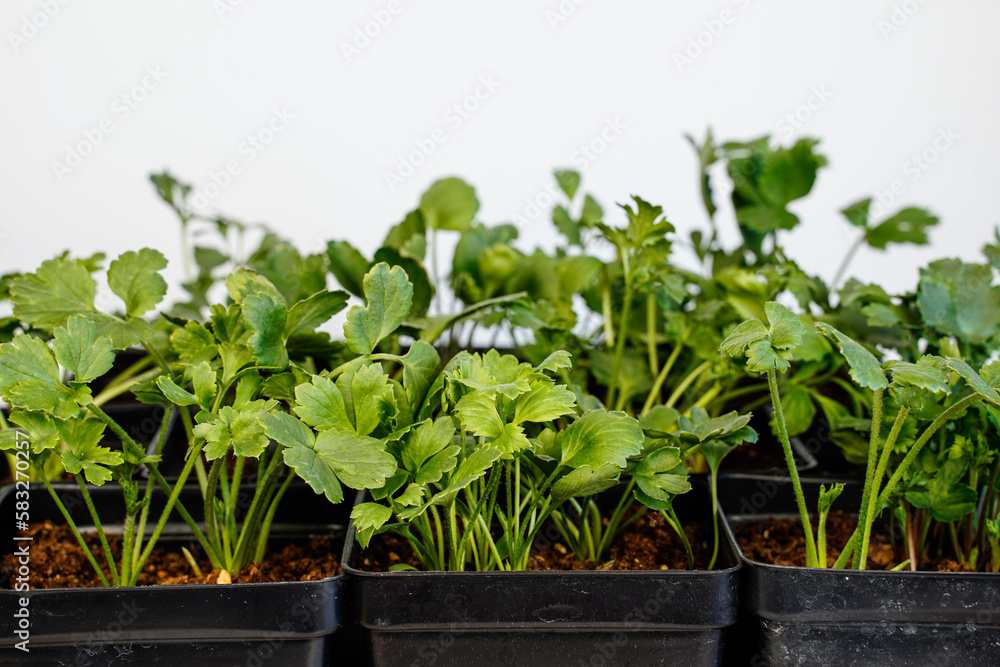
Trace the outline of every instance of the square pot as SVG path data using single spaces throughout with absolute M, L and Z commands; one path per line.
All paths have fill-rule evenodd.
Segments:
M 21 607 L 19 598 L 27 598 L 30 623 L 28 653 L 14 647 L 22 640 L 11 631 L 0 636 L 0 664 L 15 659 L 19 665 L 145 665 L 149 664 L 202 666 L 263 665 L 328 665 L 336 651 L 343 651 L 338 632 L 344 624 L 344 578 L 343 574 L 316 581 L 218 585 L 190 585 L 0 591 L 0 616 L 13 620 Z M 304 485 L 291 485 L 275 517 L 271 536 L 274 542 L 318 535 L 343 536 L 346 529 L 347 505 L 334 506 Z M 15 484 L 0 489 L 0 547 L 8 554 L 31 541 L 15 541 Z M 89 488 L 102 521 L 109 529 L 124 518 L 124 504 L 119 489 L 110 486 Z M 31 484 L 30 515 L 32 523 L 48 519 L 63 524 L 63 518 L 48 492 L 39 484 Z M 60 483 L 55 489 L 82 531 L 92 525 L 77 485 Z M 170 520 L 157 544 L 193 543 L 186 525 Z M 187 485 L 181 493 L 181 501 L 199 520 L 202 501 L 197 485 Z M 155 492 L 150 517 L 158 517 L 166 498 Z
M 739 664 L 756 666 L 837 665 L 912 667 L 940 667 L 946 665 L 997 664 L 1000 654 L 1000 575 L 983 573 L 893 572 L 870 570 L 839 570 L 771 565 L 746 558 L 740 550 L 742 573 L 741 635 L 747 653 Z M 727 516 L 726 532 L 732 535 L 734 525 L 769 518 L 798 518 L 792 486 L 764 476 L 742 475 L 720 480 L 720 504 Z M 833 508 L 856 512 L 860 505 L 861 485 L 850 481 Z M 828 480 L 802 479 L 806 501 L 814 503 L 820 483 Z M 758 504 L 749 499 L 762 492 L 761 484 L 770 491 L 766 502 L 751 513 L 742 513 Z
M 366 572 L 351 566 L 357 553 L 353 525 L 349 530 L 342 563 L 348 577 L 353 618 L 367 631 L 375 666 L 432 664 L 545 666 L 560 665 L 721 665 L 729 629 L 736 622 L 739 561 L 730 536 L 720 545 L 719 570 L 707 571 L 429 572 Z M 691 492 L 677 499 L 675 506 L 682 520 L 712 521 L 707 487 L 698 484 Z

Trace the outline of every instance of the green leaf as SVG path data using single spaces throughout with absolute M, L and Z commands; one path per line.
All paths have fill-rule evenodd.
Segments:
M 268 295 L 284 303 L 284 299 L 280 292 L 268 279 L 251 269 L 241 267 L 232 272 L 226 279 L 226 285 L 232 301 L 237 304 L 242 304 L 248 296 L 256 294 Z
M 833 503 L 841 494 L 845 487 L 845 483 L 834 483 L 828 490 L 825 485 L 820 485 L 819 496 L 817 503 L 817 511 L 822 514 L 829 511 Z
M 971 388 L 991 403 L 1000 407 L 1000 395 L 994 387 L 967 364 L 963 361 L 957 358 L 949 357 L 947 360 L 948 367 L 966 379 Z
M 879 224 L 867 230 L 866 235 L 867 243 L 873 248 L 884 250 L 888 244 L 893 243 L 901 244 L 906 243 L 917 245 L 926 245 L 929 241 L 927 229 L 939 224 L 939 218 L 928 211 L 923 209 L 910 207 L 902 210 Z
M 336 385 L 330 379 L 319 376 L 313 376 L 311 383 L 298 385 L 295 389 L 295 399 L 297 404 L 293 409 L 296 415 L 306 423 L 318 430 L 326 430 L 335 429 L 349 431 L 353 431 L 354 427 L 348 416 L 342 393 Z
M 358 436 L 365 436 L 371 433 L 391 410 L 393 406 L 393 390 L 389 383 L 389 379 L 379 364 L 372 364 L 358 369 L 351 382 L 351 390 L 355 429 Z
M 557 508 L 570 498 L 591 496 L 617 485 L 621 468 L 611 462 L 595 468 L 590 465 L 584 465 L 571 471 L 554 483 L 551 490 L 552 506 Z
M 922 268 L 917 302 L 924 322 L 942 333 L 955 336 L 971 342 L 984 342 L 1000 336 L 1000 286 L 992 286 L 993 276 L 991 266 L 967 264 L 957 259 L 943 259 L 931 263 L 926 269 Z
M 840 211 L 852 225 L 862 228 L 868 228 L 869 212 L 871 202 L 871 198 L 865 198 L 854 203 L 845 208 Z
M 415 483 L 422 484 L 436 483 L 446 474 L 455 468 L 460 447 L 454 443 L 455 428 L 451 418 L 444 416 L 432 422 L 428 420 L 423 422 L 411 431 L 400 449 L 400 456 L 404 468 L 410 472 Z
M 423 215 L 427 228 L 463 231 L 469 228 L 479 208 L 479 204 L 474 188 L 459 178 L 453 177 L 436 181 L 421 197 L 419 209 Z
M 571 468 L 577 468 L 587 464 L 596 469 L 607 463 L 614 463 L 620 468 L 625 468 L 628 458 L 640 453 L 643 442 L 643 433 L 636 420 L 621 412 L 607 412 L 600 410 L 592 410 L 576 420 L 558 436 L 562 453 L 560 463 Z
M 267 447 L 270 441 L 260 420 L 263 414 L 272 410 L 277 405 L 276 401 L 257 400 L 247 404 L 239 409 L 229 406 L 224 406 L 212 421 L 196 425 L 194 429 L 195 435 L 206 440 L 204 451 L 206 458 L 211 461 L 224 457 L 231 447 L 237 456 L 258 458 Z
M 365 549 L 369 546 L 371 538 L 377 530 L 390 520 L 392 514 L 390 508 L 376 503 L 367 502 L 356 505 L 350 514 L 356 530 L 356 537 L 360 545 Z
M 399 514 L 401 519 L 409 521 L 420 515 L 431 505 L 439 505 L 446 504 L 460 491 L 485 475 L 502 455 L 499 449 L 490 446 L 476 448 L 463 460 L 459 464 L 448 478 L 447 486 L 436 494 L 426 504 L 411 509 Z
M 21 427 L 27 432 L 32 452 L 36 454 L 59 445 L 61 437 L 56 427 L 56 423 L 48 414 L 41 412 L 32 412 L 16 409 L 9 414 L 9 421 Z M 15 447 L 18 439 L 14 437 L 1 448 L 8 449 Z
M 367 489 L 380 487 L 396 471 L 396 459 L 386 451 L 385 442 L 366 436 L 359 436 L 349 432 L 332 430 L 319 433 L 316 439 L 314 450 L 316 459 L 331 469 L 343 484 L 354 489 Z
M 283 450 L 283 460 L 289 467 L 317 493 L 323 493 L 332 504 L 337 504 L 344 500 L 343 489 L 330 463 L 319 455 L 314 446 L 302 447 L 288 447 Z
M 403 386 L 410 405 L 417 409 L 423 402 L 431 385 L 439 375 L 441 364 L 439 352 L 432 345 L 423 340 L 414 342 L 408 351 L 400 360 L 403 365 Z
M 200 405 L 198 397 L 177 385 L 169 376 L 162 375 L 156 378 L 156 384 L 163 393 L 166 398 L 173 404 L 179 406 L 183 406 Z
M 946 372 L 947 366 L 943 359 L 924 355 L 917 363 L 895 360 L 889 360 L 883 365 L 884 369 L 892 374 L 892 382 L 893 386 L 915 387 L 937 393 L 950 391 Z
M 569 352 L 562 350 L 556 350 L 551 353 L 538 365 L 534 368 L 535 372 L 540 373 L 548 371 L 549 372 L 555 373 L 563 369 L 568 369 L 572 367 L 572 357 Z
M 249 329 L 254 332 L 246 343 L 254 358 L 260 366 L 283 370 L 288 364 L 288 356 L 283 337 L 288 313 L 282 297 L 264 293 L 255 293 L 247 296 L 243 303 L 242 316 Z
M 126 312 L 129 317 L 139 317 L 160 303 L 167 291 L 167 283 L 158 272 L 167 267 L 167 259 L 159 252 L 146 247 L 137 252 L 125 252 L 111 263 L 108 272 L 108 280 L 111 290 L 125 302 Z
M 15 407 L 39 411 L 51 411 L 56 418 L 65 419 L 73 416 L 80 411 L 72 390 L 61 384 L 58 366 L 51 350 L 40 339 L 20 333 L 11 342 L 0 345 L 0 395 Z
M 767 328 L 761 321 L 754 319 L 744 321 L 725 338 L 720 346 L 720 350 L 735 358 L 744 355 L 748 346 L 767 338 L 768 334 Z
M 96 325 L 84 316 L 77 315 L 68 319 L 66 325 L 55 329 L 53 345 L 56 360 L 74 376 L 73 381 L 85 383 L 103 375 L 110 370 L 114 362 L 114 354 L 111 339 L 104 337 L 98 338 Z
M 327 253 L 330 270 L 340 285 L 350 293 L 360 297 L 364 297 L 363 280 L 371 265 L 355 248 L 345 241 L 328 242 Z
M 154 338 L 155 332 L 150 323 L 140 318 L 130 318 L 126 320 L 101 313 L 95 313 L 89 316 L 97 326 L 97 333 L 99 337 L 107 337 L 111 339 L 114 349 L 123 350 Z
M 649 413 L 640 416 L 639 423 L 645 434 L 650 437 L 655 438 L 663 438 L 673 431 L 678 428 L 681 415 L 678 410 L 668 406 L 659 405 L 652 408 Z
M 206 410 L 210 408 L 212 400 L 216 395 L 217 391 L 217 379 L 216 372 L 206 360 L 191 368 L 191 377 L 193 389 L 199 405 Z
M 312 430 L 302 421 L 283 411 L 263 413 L 260 418 L 260 422 L 269 437 L 287 448 L 305 448 L 312 449 L 315 442 L 315 437 Z
M 554 174 L 557 184 L 561 190 L 565 193 L 570 200 L 574 198 L 580 183 L 581 177 L 579 172 L 572 170 L 556 170 Z
M 83 473 L 88 483 L 100 486 L 112 479 L 112 473 L 109 469 L 124 464 L 121 452 L 113 451 L 98 444 L 104 429 L 104 424 L 95 420 L 78 419 L 58 424 L 60 432 L 67 444 L 67 448 L 62 453 L 62 462 L 66 471 L 75 474 Z
M 673 497 L 685 493 L 691 489 L 691 485 L 688 480 L 687 469 L 681 464 L 681 451 L 675 447 L 663 447 L 644 457 L 635 468 L 632 473 L 640 490 L 647 496 L 661 502 L 670 502 Z
M 386 263 L 379 263 L 364 276 L 366 307 L 354 306 L 349 310 L 344 328 L 346 341 L 351 350 L 358 354 L 371 354 L 381 340 L 395 331 L 406 317 L 410 309 L 412 294 L 412 287 L 407 278 L 405 271 L 399 267 L 390 268 Z
M 498 412 L 495 397 L 480 391 L 476 391 L 465 395 L 456 403 L 454 411 L 460 421 L 464 430 L 477 437 L 497 438 L 503 434 L 505 423 Z
M 816 409 L 807 390 L 797 385 L 792 384 L 784 388 L 781 394 L 781 402 L 789 437 L 805 433 L 811 426 L 815 417 Z
M 886 388 L 889 384 L 881 365 L 877 359 L 862 345 L 828 324 L 820 322 L 815 325 L 822 333 L 834 341 L 849 364 L 851 376 L 859 386 L 873 390 Z
M 323 290 L 295 303 L 288 312 L 283 334 L 285 339 L 293 333 L 311 331 L 323 324 L 346 306 L 348 299 L 348 294 L 342 291 L 331 292 Z
M 547 383 L 539 383 L 529 391 L 516 398 L 515 407 L 514 423 L 521 424 L 528 422 L 547 422 L 575 412 L 576 404 L 576 396 L 563 385 L 554 386 Z
M 94 312 L 95 284 L 86 267 L 80 262 L 63 258 L 44 261 L 36 272 L 15 278 L 10 284 L 10 298 L 14 305 L 13 312 L 14 316 L 36 328 L 50 330 L 63 324 L 70 317 L 77 314 Z

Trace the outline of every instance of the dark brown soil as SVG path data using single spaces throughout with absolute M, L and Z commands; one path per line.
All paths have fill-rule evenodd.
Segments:
M 687 557 L 680 539 L 658 512 L 647 512 L 620 535 L 611 548 L 609 561 L 601 563 L 580 561 L 565 543 L 558 541 L 541 545 L 542 539 L 537 540 L 529 559 L 528 570 L 534 571 L 597 570 L 666 570 L 687 568 Z M 387 571 L 390 566 L 404 563 L 420 569 L 424 569 L 405 539 L 387 534 L 376 537 L 356 560 L 357 567 L 370 571 Z M 705 529 L 693 522 L 685 528 L 694 554 L 696 569 L 704 569 L 710 557 L 713 537 L 710 525 Z
M 805 566 L 805 541 L 800 521 L 796 519 L 769 519 L 738 524 L 735 528 L 736 538 L 746 558 L 775 565 L 796 566 Z M 843 511 L 832 511 L 828 517 L 826 526 L 828 567 L 833 565 L 840 554 L 841 548 L 850 538 L 857 524 L 857 518 Z M 899 556 L 885 534 L 874 532 L 869 545 L 867 569 L 890 570 L 906 558 Z M 965 569 L 952 559 L 925 559 L 920 563 L 923 571 L 961 571 Z M 813 516 L 813 526 L 815 530 L 816 520 Z
M 33 524 L 20 535 L 35 537 L 30 544 L 30 588 L 77 588 L 102 586 L 100 581 L 69 528 L 48 522 Z M 231 578 L 232 583 L 255 583 L 285 581 L 311 581 L 333 576 L 341 571 L 331 540 L 326 537 L 316 537 L 299 545 L 294 543 L 267 554 L 262 564 L 250 563 L 238 577 Z M 174 550 L 167 547 L 154 549 L 138 578 L 138 585 L 165 585 L 203 583 L 219 583 L 220 570 L 213 570 L 207 559 L 198 559 L 204 576 L 197 577 L 177 546 Z M 83 536 L 110 581 L 101 544 L 96 534 L 88 533 Z M 16 569 L 15 556 L 8 554 L 0 562 L 0 579 L 10 588 L 14 583 L 10 573 Z M 121 548 L 121 539 L 115 536 L 108 539 L 117 563 Z

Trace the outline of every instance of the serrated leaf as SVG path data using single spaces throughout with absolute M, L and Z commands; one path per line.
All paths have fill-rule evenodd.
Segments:
M 87 269 L 80 262 L 62 258 L 44 261 L 36 272 L 15 278 L 10 285 L 10 298 L 14 305 L 13 312 L 16 317 L 34 327 L 49 330 L 61 325 L 72 315 L 94 312 L 95 283 Z
M 455 429 L 451 417 L 445 416 L 433 421 L 425 421 L 411 431 L 400 449 L 400 457 L 404 468 L 412 474 L 415 483 L 422 484 L 436 483 L 457 465 L 457 456 L 461 448 L 454 444 Z
M 288 448 L 302 447 L 311 449 L 316 441 L 312 430 L 304 423 L 288 413 L 281 411 L 263 413 L 259 419 L 268 437 Z
M 61 384 L 58 366 L 51 350 L 40 339 L 20 333 L 11 342 L 0 345 L 0 395 L 14 406 L 28 410 L 51 411 L 56 418 L 63 419 L 71 417 L 80 411 L 72 390 Z
M 296 415 L 306 423 L 318 430 L 336 429 L 340 430 L 353 431 L 354 427 L 348 415 L 341 391 L 330 379 L 314 375 L 310 383 L 298 385 L 295 389 L 295 399 L 297 404 L 293 409 Z
M 792 350 L 801 344 L 806 329 L 802 324 L 800 318 L 787 308 L 776 302 L 767 302 L 765 306 L 765 311 L 769 324 L 770 343 L 773 348 L 784 350 Z
M 956 259 L 944 259 L 933 262 L 925 269 L 921 269 L 917 303 L 925 323 L 947 335 L 953 335 L 972 342 L 984 342 L 997 337 L 1000 332 L 1000 286 L 994 286 L 991 266 L 968 264 Z
M 440 356 L 437 350 L 430 344 L 425 341 L 416 341 L 400 360 L 403 365 L 403 386 L 410 405 L 417 409 L 423 402 L 431 385 L 439 375 L 441 364 Z
M 235 304 L 241 305 L 248 296 L 259 294 L 268 295 L 284 303 L 284 298 L 276 287 L 268 279 L 251 269 L 241 267 L 232 272 L 226 279 L 226 285 L 231 298 Z
M 649 413 L 642 415 L 639 419 L 639 424 L 647 436 L 655 438 L 661 438 L 665 437 L 679 426 L 680 416 L 679 411 L 671 407 L 662 405 L 659 405 L 652 408 Z
M 563 385 L 554 386 L 547 383 L 539 383 L 526 393 L 518 396 L 515 403 L 514 423 L 521 424 L 528 422 L 547 422 L 575 412 L 576 404 L 576 396 Z
M 346 292 L 340 291 L 331 292 L 324 290 L 295 303 L 288 311 L 284 332 L 286 338 L 294 333 L 310 331 L 325 323 L 334 315 L 345 308 L 349 297 Z
M 744 355 L 748 346 L 766 338 L 768 334 L 767 327 L 761 322 L 755 319 L 751 319 L 743 322 L 739 325 L 725 338 L 720 346 L 720 350 L 732 357 L 738 357 Z
M 640 490 L 647 496 L 662 502 L 669 502 L 674 497 L 690 490 L 691 486 L 687 476 L 687 471 L 681 463 L 681 451 L 675 447 L 664 447 L 649 454 L 641 460 L 632 473 Z
M 392 407 L 393 391 L 389 383 L 389 379 L 379 364 L 372 364 L 358 369 L 351 381 L 352 407 L 354 414 L 355 431 L 358 435 L 363 436 L 370 434 L 380 423 Z
M 152 249 L 144 248 L 137 252 L 125 252 L 111 263 L 108 272 L 109 288 L 125 302 L 126 314 L 130 317 L 139 317 L 160 303 L 167 291 L 167 283 L 158 272 L 167 267 L 167 261 L 161 253 Z
M 359 436 L 349 432 L 332 430 L 319 433 L 313 448 L 317 459 L 330 468 L 344 485 L 354 489 L 366 489 L 381 487 L 387 478 L 396 471 L 396 459 L 386 451 L 384 442 L 367 436 Z
M 30 443 L 31 451 L 36 454 L 58 446 L 61 438 L 55 422 L 48 414 L 41 412 L 31 412 L 17 409 L 10 412 L 9 421 L 21 427 L 27 432 Z M 17 443 L 17 438 L 13 438 L 5 449 L 15 447 Z
M 209 409 L 211 403 L 217 392 L 216 376 L 216 372 L 206 360 L 192 367 L 190 372 L 194 393 L 200 406 L 205 409 Z
M 877 359 L 862 345 L 828 324 L 820 322 L 815 325 L 825 335 L 834 341 L 849 364 L 851 376 L 859 386 L 874 390 L 887 388 L 889 384 L 881 365 Z
M 344 328 L 345 338 L 351 350 L 358 354 L 371 354 L 381 340 L 395 331 L 406 317 L 410 309 L 412 297 L 412 288 L 403 269 L 399 267 L 390 268 L 386 263 L 379 263 L 364 276 L 364 288 L 366 300 L 366 307 L 354 306 L 349 310 Z
M 925 356 L 915 363 L 898 360 L 889 360 L 883 365 L 884 369 L 892 374 L 892 382 L 893 386 L 915 387 L 936 393 L 950 391 L 947 375 L 942 368 L 947 369 L 944 359 L 940 360 L 940 366 L 929 357 Z
M 571 471 L 554 483 L 551 489 L 552 507 L 558 507 L 570 498 L 592 496 L 616 485 L 622 469 L 612 463 L 608 463 L 595 468 L 590 465 L 584 465 Z
M 363 280 L 371 265 L 355 248 L 345 241 L 328 242 L 327 249 L 327 254 L 330 270 L 340 285 L 350 293 L 360 297 L 364 297 Z
M 257 363 L 261 366 L 283 370 L 288 364 L 288 354 L 284 344 L 283 335 L 288 314 L 282 298 L 263 293 L 247 295 L 243 303 L 242 316 L 249 329 L 254 332 L 247 341 L 247 345 Z
M 91 439 L 75 439 L 67 442 L 67 449 L 62 452 L 62 463 L 67 472 L 74 474 L 83 473 L 88 483 L 100 486 L 112 479 L 112 473 L 110 469 L 123 464 L 122 454 L 98 445 Z
M 607 463 L 613 463 L 620 468 L 625 468 L 628 458 L 640 453 L 643 442 L 643 433 L 637 421 L 622 412 L 607 412 L 600 410 L 592 410 L 574 421 L 559 437 L 561 452 L 560 464 L 573 468 L 589 465 L 595 469 Z
M 382 527 L 392 517 L 391 509 L 377 503 L 368 502 L 356 505 L 350 514 L 356 530 L 356 538 L 363 548 L 367 548 L 375 531 Z
M 140 318 L 131 318 L 125 320 L 101 313 L 95 313 L 88 316 L 97 324 L 97 333 L 99 337 L 106 337 L 111 339 L 114 349 L 121 350 L 127 349 L 143 342 L 151 340 L 155 336 L 155 331 L 150 323 Z
M 928 211 L 920 208 L 910 207 L 904 209 L 877 225 L 867 230 L 865 235 L 868 244 L 873 248 L 884 250 L 888 244 L 893 243 L 901 244 L 906 243 L 917 245 L 926 245 L 929 241 L 927 230 L 939 223 L 939 218 Z
M 53 347 L 56 360 L 74 376 L 73 381 L 85 383 L 103 375 L 110 370 L 114 362 L 114 354 L 111 339 L 104 337 L 98 338 L 96 325 L 86 317 L 77 315 L 68 319 L 66 325 L 55 329 Z
M 455 406 L 455 414 L 458 416 L 464 430 L 478 437 L 496 438 L 502 435 L 505 423 L 498 413 L 495 398 L 481 392 L 472 392 L 462 397 Z
M 948 367 L 966 379 L 970 387 L 992 404 L 1000 406 L 1000 395 L 994 387 L 984 379 L 964 361 L 950 356 L 947 360 Z
M 556 350 L 551 353 L 538 365 L 534 368 L 535 372 L 541 373 L 546 371 L 554 373 L 564 369 L 572 368 L 572 357 L 569 352 L 562 350 Z

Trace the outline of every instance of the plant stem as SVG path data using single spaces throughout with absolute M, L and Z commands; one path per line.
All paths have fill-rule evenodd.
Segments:
M 710 470 L 709 474 L 712 505 L 713 527 L 713 551 L 707 569 L 713 571 L 719 549 L 719 522 L 718 503 L 717 466 L 710 461 Z
M 705 372 L 710 369 L 712 365 L 711 361 L 706 360 L 689 373 L 675 389 L 664 405 L 668 407 L 673 407 L 683 394 L 698 377 Z
M 830 284 L 830 291 L 834 290 L 838 286 L 843 275 L 854 256 L 866 238 L 865 234 L 861 233 L 850 247 L 839 267 L 833 279 Z
M 878 461 L 880 432 L 882 420 L 883 404 L 883 387 L 873 390 L 872 418 L 870 433 L 870 439 L 865 481 L 859 515 L 859 525 L 868 526 L 868 517 L 871 510 L 872 487 Z M 855 552 L 853 565 L 854 569 L 865 569 L 867 553 L 865 549 L 867 542 L 863 537 L 861 544 L 862 548 Z
M 261 526 L 259 539 L 257 541 L 256 549 L 254 554 L 253 561 L 259 563 L 263 561 L 271 528 L 275 514 L 280 502 L 296 475 L 290 471 L 270 505 Z
M 647 350 L 651 374 L 654 378 L 658 375 L 659 371 L 658 351 L 655 339 L 657 313 L 656 308 L 656 297 L 655 293 L 651 292 L 647 294 L 646 304 L 647 334 Z
M 610 287 L 605 287 L 602 293 L 602 305 L 603 325 L 606 347 L 611 348 L 615 346 L 615 337 L 613 324 L 612 311 L 611 294 Z
M 618 337 L 616 341 L 611 374 L 605 405 L 610 406 L 614 405 L 615 392 L 620 382 L 620 376 L 628 327 L 630 320 L 633 297 L 633 292 L 627 281 L 626 283 L 623 305 L 619 321 Z
M 679 356 L 684 346 L 684 340 L 677 343 L 667 361 L 656 378 L 641 412 L 642 415 L 647 414 L 656 404 L 660 396 L 660 392 L 663 385 Z
M 675 530 L 681 540 L 687 556 L 688 562 L 688 569 L 692 570 L 695 568 L 693 550 L 673 507 L 671 504 L 666 512 L 662 513 L 667 520 L 669 525 Z
M 93 502 L 83 478 L 79 472 L 74 475 L 83 496 L 84 501 L 92 518 L 110 570 L 113 585 L 117 587 L 121 585 L 118 571 L 107 538 Z
M 783 448 L 799 511 L 805 537 L 806 557 L 806 567 L 817 567 L 817 557 L 816 546 L 805 500 L 789 439 L 777 384 L 776 369 L 772 366 L 767 373 L 768 382 L 774 413 L 774 417 L 779 433 L 779 439 Z
M 99 565 L 96 559 L 65 506 L 51 484 L 47 477 L 43 474 L 41 478 L 45 486 L 59 509 L 71 531 L 74 535 L 84 554 L 92 566 L 103 585 L 107 587 L 111 585 Z
M 909 411 L 908 407 L 902 406 L 898 412 L 886 441 L 882 449 L 877 468 L 871 480 L 865 483 L 870 484 L 867 510 L 863 516 L 859 516 L 859 525 L 863 527 L 860 549 L 855 553 L 854 565 L 859 569 L 864 569 L 866 563 L 871 530 L 876 515 L 881 512 L 881 505 L 874 502 L 879 495 L 879 490 L 892 450 L 907 416 Z M 858 554 L 865 554 L 863 558 Z

